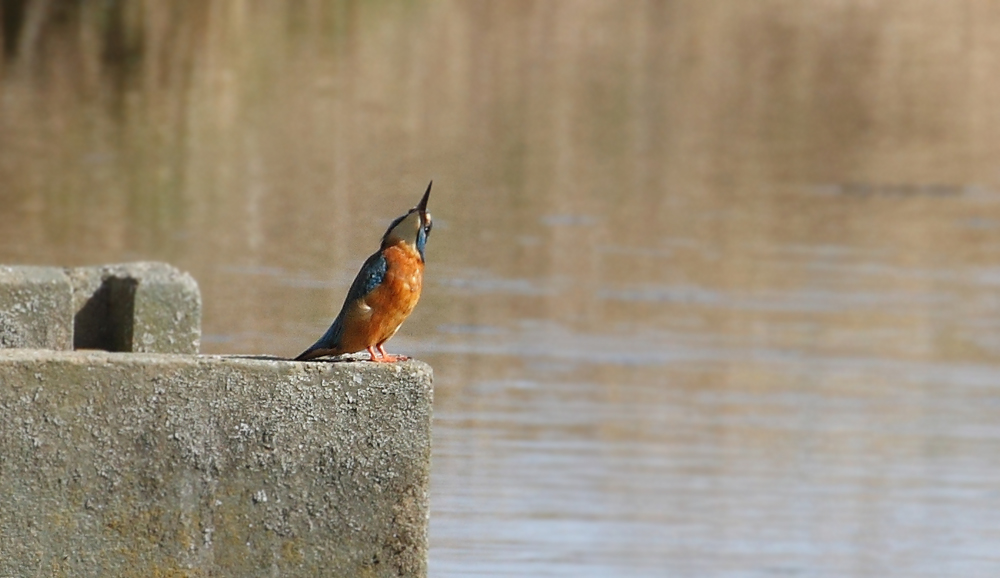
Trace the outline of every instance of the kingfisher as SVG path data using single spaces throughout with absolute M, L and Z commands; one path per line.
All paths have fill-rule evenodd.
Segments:
M 297 357 L 294 361 L 305 361 L 320 357 L 353 353 L 367 349 L 371 362 L 392 362 L 406 360 L 406 356 L 387 354 L 383 346 L 398 330 L 417 304 L 421 293 L 425 246 L 432 228 L 432 216 L 426 209 L 433 181 L 431 181 L 419 203 L 405 214 L 395 219 L 382 237 L 380 249 L 365 261 L 350 288 L 340 312 L 329 328 L 318 341 Z

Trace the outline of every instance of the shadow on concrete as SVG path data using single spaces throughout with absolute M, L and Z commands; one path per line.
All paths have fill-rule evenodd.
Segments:
M 74 349 L 96 349 L 114 352 L 133 352 L 133 340 L 135 297 L 138 281 L 132 278 L 108 277 L 102 281 L 101 285 L 74 316 Z
M 321 358 L 298 362 L 299 363 L 343 363 L 366 362 L 370 360 L 367 354 L 349 354 L 332 358 Z M 291 362 L 296 361 L 292 358 L 286 358 L 270 355 L 225 355 L 222 357 L 231 358 L 276 361 L 287 361 Z

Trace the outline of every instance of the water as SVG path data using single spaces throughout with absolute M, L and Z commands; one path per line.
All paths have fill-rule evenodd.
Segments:
M 432 177 L 434 224 L 423 301 L 388 349 L 431 362 L 436 376 L 430 570 L 432 576 L 859 576 L 996 576 L 1000 571 L 1000 194 L 994 86 L 1000 65 L 992 45 L 1000 21 L 991 3 L 837 2 L 313 2 L 270 5 L 246 3 L 67 5 L 33 2 L 5 13 L 0 101 L 0 262 L 79 265 L 142 259 L 168 260 L 197 277 L 205 299 L 203 351 L 295 355 L 315 340 L 333 317 L 354 274 L 391 219 L 414 204 Z

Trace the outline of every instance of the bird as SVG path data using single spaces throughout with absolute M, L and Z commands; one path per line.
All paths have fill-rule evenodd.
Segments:
M 367 258 L 349 289 L 341 310 L 326 332 L 294 361 L 305 361 L 323 357 L 367 351 L 372 362 L 387 362 L 406 361 L 409 357 L 385 353 L 384 345 L 397 331 L 415 307 L 421 295 L 426 243 L 432 228 L 432 216 L 426 209 L 433 181 L 431 181 L 419 203 L 405 214 L 392 221 L 382 238 L 379 250 Z

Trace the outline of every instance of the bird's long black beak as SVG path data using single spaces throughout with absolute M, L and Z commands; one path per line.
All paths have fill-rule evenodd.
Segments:
M 425 215 L 430 192 L 433 182 L 431 180 L 421 200 L 415 208 L 420 212 L 421 215 Z

